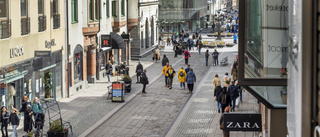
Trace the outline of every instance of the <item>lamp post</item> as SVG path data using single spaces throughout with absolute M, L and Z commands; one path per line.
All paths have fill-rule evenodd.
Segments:
M 216 40 L 221 40 L 221 31 L 220 33 L 221 26 L 221 21 L 220 23 L 221 19 L 221 15 L 219 15 L 217 19 L 218 23 L 219 21 L 218 31 L 218 35 Z

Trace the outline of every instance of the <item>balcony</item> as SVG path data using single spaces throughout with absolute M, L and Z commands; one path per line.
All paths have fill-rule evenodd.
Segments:
M 60 28 L 60 14 L 57 14 L 53 15 L 53 29 L 57 29 Z
M 22 18 L 21 21 L 21 35 L 25 35 L 30 33 L 30 18 L 28 17 L 26 18 Z
M 11 20 L 1 20 L 0 23 L 0 37 L 1 39 L 8 38 L 11 36 Z
M 39 16 L 38 19 L 38 32 L 42 32 L 46 30 L 46 16 Z

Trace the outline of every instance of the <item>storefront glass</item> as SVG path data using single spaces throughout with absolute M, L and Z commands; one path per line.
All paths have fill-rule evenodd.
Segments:
M 79 53 L 75 53 L 74 56 L 74 82 L 75 84 L 81 82 L 83 79 L 83 57 L 82 53 L 83 54 L 82 52 L 77 52 Z
M 99 66 L 100 64 L 99 70 L 101 71 L 105 70 L 105 67 L 107 63 L 107 52 L 99 52 Z
M 271 104 L 272 104 L 274 108 L 285 108 L 287 103 L 287 87 L 285 86 L 248 86 L 251 88 L 257 92 L 255 93 L 257 93 L 264 98 Z

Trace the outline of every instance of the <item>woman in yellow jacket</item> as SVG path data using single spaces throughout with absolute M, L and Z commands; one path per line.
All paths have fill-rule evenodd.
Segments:
M 179 83 L 180 81 L 180 87 L 182 91 L 182 85 L 185 90 L 185 83 L 186 75 L 187 75 L 184 69 L 183 68 L 182 66 L 178 73 Z
M 221 82 L 219 78 L 218 74 L 215 74 L 215 78 L 213 80 L 213 94 L 215 91 L 215 87 L 219 85 L 218 84 L 219 82 L 221 86 Z
M 169 83 L 168 81 L 168 77 L 166 73 L 167 73 L 167 71 L 169 68 L 169 63 L 168 61 L 164 67 L 163 66 L 162 72 L 162 76 L 164 73 L 165 77 L 165 87 L 168 87 Z

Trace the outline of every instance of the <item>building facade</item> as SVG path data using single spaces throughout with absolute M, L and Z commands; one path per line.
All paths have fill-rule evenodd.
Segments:
M 157 40 L 158 34 L 157 24 L 158 18 L 158 4 L 159 4 L 158 0 L 131 0 L 133 1 L 129 1 L 129 11 L 130 9 L 129 18 L 129 23 L 131 23 L 129 28 L 131 37 L 133 41 L 132 42 L 132 51 L 131 57 L 136 60 L 140 58 L 148 55 L 152 53 L 152 51 L 158 43 L 157 44 L 158 38 Z
M 41 99 L 52 98 L 58 100 L 64 96 L 65 98 L 63 78 L 65 77 L 65 73 L 62 68 L 64 68 L 64 60 L 62 59 L 65 54 L 65 23 L 64 25 L 65 18 L 64 11 L 65 5 L 64 1 L 58 0 L 52 0 L 48 1 L 42 0 L 37 1 L 25 0 L 1 0 L 0 3 L 0 50 L 1 54 L 0 63 L 0 83 L 1 105 L 9 108 L 14 107 L 20 110 L 22 97 L 26 95 L 32 100 L 35 96 Z

